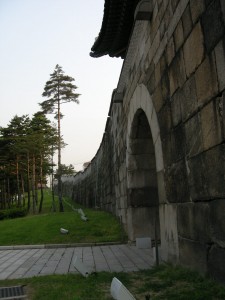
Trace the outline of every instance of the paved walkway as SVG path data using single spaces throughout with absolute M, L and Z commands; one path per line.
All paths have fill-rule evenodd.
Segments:
M 111 272 L 127 272 L 148 269 L 153 266 L 154 262 L 152 252 L 150 249 L 139 249 L 133 245 L 105 245 L 101 246 L 76 247 L 62 248 L 52 248 L 48 249 L 44 248 L 38 249 L 33 248 L 23 249 L 0 249 L 0 280 L 6 279 L 23 278 L 55 274 L 78 273 L 72 264 L 75 256 L 79 257 L 87 267 L 96 272 L 104 271 Z

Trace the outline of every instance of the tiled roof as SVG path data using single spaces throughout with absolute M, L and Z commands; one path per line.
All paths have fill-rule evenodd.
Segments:
M 132 28 L 134 20 L 134 14 L 135 8 L 137 4 L 140 0 L 105 0 L 104 13 L 101 29 L 99 35 L 91 49 L 90 55 L 93 57 L 99 57 L 104 55 L 108 55 L 112 57 L 120 57 L 124 58 L 128 44 L 130 35 Z

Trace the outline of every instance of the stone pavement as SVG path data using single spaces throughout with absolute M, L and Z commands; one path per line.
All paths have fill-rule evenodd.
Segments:
M 110 245 L 78 247 L 66 247 L 48 248 L 42 247 L 34 248 L 21 247 L 21 249 L 5 248 L 4 247 L 0 248 L 0 280 L 6 279 L 23 278 L 55 274 L 77 273 L 77 272 L 73 265 L 73 260 L 75 256 L 78 256 L 86 266 L 96 272 L 106 271 L 109 272 L 127 272 L 148 269 L 154 265 L 153 253 L 151 249 L 139 249 L 134 245 L 122 244 L 124 245 Z

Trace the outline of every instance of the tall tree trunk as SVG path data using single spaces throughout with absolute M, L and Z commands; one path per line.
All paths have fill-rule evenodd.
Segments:
M 16 198 L 18 207 L 19 206 L 21 206 L 21 194 L 20 187 L 19 172 L 19 159 L 17 154 L 16 159 L 16 170 L 17 186 L 17 196 Z
M 21 186 L 22 192 L 21 196 L 23 203 L 23 207 L 25 207 L 25 196 L 24 183 L 24 179 L 21 173 Z
M 8 176 L 7 178 L 7 189 L 8 199 L 7 200 L 8 204 L 8 208 L 12 207 L 11 206 L 11 196 L 10 185 L 10 181 Z
M 43 161 L 42 154 L 40 154 L 40 181 L 41 197 L 39 207 L 39 213 L 41 213 L 42 209 L 43 200 L 44 196 L 43 193 Z
M 51 183 L 52 199 L 52 211 L 55 212 L 56 212 L 55 198 L 54 193 L 54 171 L 53 167 L 54 163 L 53 159 L 54 155 L 53 146 L 52 147 L 52 170 L 51 179 Z
M 31 197 L 30 192 L 30 162 L 29 151 L 27 154 L 27 191 L 28 199 L 27 206 L 29 212 L 30 209 L 31 198 L 30 195 Z
M 59 89 L 59 83 L 58 85 L 58 191 L 59 207 L 59 211 L 62 212 L 64 211 L 62 200 L 62 188 L 61 171 L 61 133 L 60 116 L 60 106 Z
M 3 203 L 2 201 L 3 207 L 3 209 L 6 209 L 6 197 L 7 199 L 6 192 L 6 182 L 5 177 L 3 181 L 2 194 L 2 199 Z
M 35 181 L 36 183 L 35 177 L 36 173 L 35 172 L 35 157 L 33 153 L 32 162 L 32 199 L 33 213 L 37 212 L 36 211 L 36 206 L 35 191 Z

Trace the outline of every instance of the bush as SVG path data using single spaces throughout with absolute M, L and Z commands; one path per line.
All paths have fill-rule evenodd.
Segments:
M 0 212 L 0 220 L 6 219 L 10 219 L 22 217 L 26 216 L 28 212 L 26 208 L 10 208 L 12 209 L 2 210 Z

